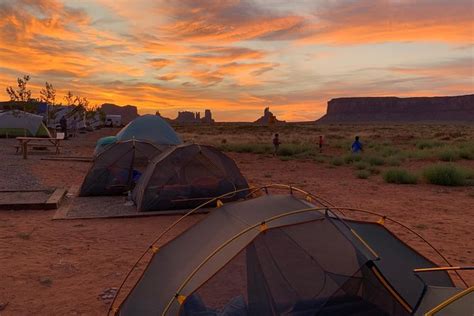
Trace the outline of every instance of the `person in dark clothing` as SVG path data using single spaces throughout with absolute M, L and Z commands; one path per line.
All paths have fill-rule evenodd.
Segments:
M 277 132 L 276 135 L 275 133 L 272 141 L 274 146 L 274 156 L 276 156 L 278 154 L 279 146 L 281 143 L 279 139 L 279 135 Z
M 67 139 L 67 118 L 66 120 L 65 116 L 62 116 L 62 117 L 60 120 L 61 133 L 62 131 L 64 134 L 64 138 Z
M 319 138 L 319 143 L 318 141 L 319 148 L 319 152 L 322 153 L 323 146 L 324 142 L 324 139 L 322 135 L 320 135 Z
M 352 153 L 358 154 L 359 153 L 363 152 L 363 146 L 358 135 L 357 137 L 356 135 L 355 140 L 352 144 L 351 149 Z

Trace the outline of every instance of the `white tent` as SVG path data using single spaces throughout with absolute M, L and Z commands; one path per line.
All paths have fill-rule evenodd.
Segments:
M 51 137 L 50 133 L 46 127 L 43 123 L 43 118 L 41 115 L 37 115 L 17 110 L 0 113 L 0 136 L 8 137 L 25 136 L 47 137 Z

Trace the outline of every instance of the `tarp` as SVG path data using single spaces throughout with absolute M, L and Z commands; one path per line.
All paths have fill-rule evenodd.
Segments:
M 170 125 L 160 117 L 156 115 L 144 115 L 135 119 L 124 127 L 124 128 L 116 134 L 117 141 L 123 141 L 132 139 L 143 140 L 159 145 L 177 145 L 182 143 L 182 141 Z
M 21 136 L 46 137 L 51 137 L 50 133 L 46 127 L 43 123 L 43 118 L 42 116 L 16 110 L 0 113 L 0 136 L 14 137 Z

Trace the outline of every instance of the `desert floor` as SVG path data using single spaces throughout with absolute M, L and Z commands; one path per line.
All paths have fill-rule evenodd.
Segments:
M 0 315 L 104 315 L 109 305 L 98 297 L 109 287 L 118 287 L 131 266 L 155 237 L 178 217 L 162 216 L 120 219 L 68 220 L 51 221 L 55 211 L 0 211 L 0 304 L 9 303 Z M 348 166 L 335 167 L 310 160 L 291 159 L 286 161 L 267 155 L 259 155 L 248 153 L 229 153 L 252 185 L 257 186 L 272 183 L 291 184 L 323 197 L 338 206 L 358 207 L 375 211 L 393 218 L 414 229 L 442 252 L 453 264 L 468 265 L 474 263 L 474 228 L 473 211 L 474 196 L 472 187 L 444 187 L 421 183 L 414 185 L 386 184 L 380 176 L 359 180 Z M 32 154 L 27 161 L 14 154 L 15 140 L 0 139 L 0 190 L 79 186 L 90 164 L 82 162 L 61 162 L 40 160 L 48 155 L 41 153 Z M 104 129 L 66 140 L 63 155 L 80 156 L 91 156 L 96 139 L 114 133 L 109 129 Z M 198 220 L 198 215 L 187 220 L 165 238 L 165 242 Z M 428 249 L 426 245 L 412 240 L 412 245 L 435 261 L 441 263 Z M 474 284 L 474 273 L 462 273 L 468 283 Z M 410 162 L 407 166 L 412 169 L 420 168 L 424 162 Z M 402 239 L 409 236 L 407 231 L 396 231 Z

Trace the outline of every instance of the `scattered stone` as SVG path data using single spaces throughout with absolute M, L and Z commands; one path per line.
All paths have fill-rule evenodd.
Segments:
M 9 303 L 10 302 L 5 302 L 7 303 L 0 303 L 0 311 L 2 311 L 6 308 Z
M 98 295 L 98 299 L 99 299 L 107 303 L 110 303 L 116 295 L 119 288 L 113 287 L 109 288 L 106 288 L 102 293 Z

